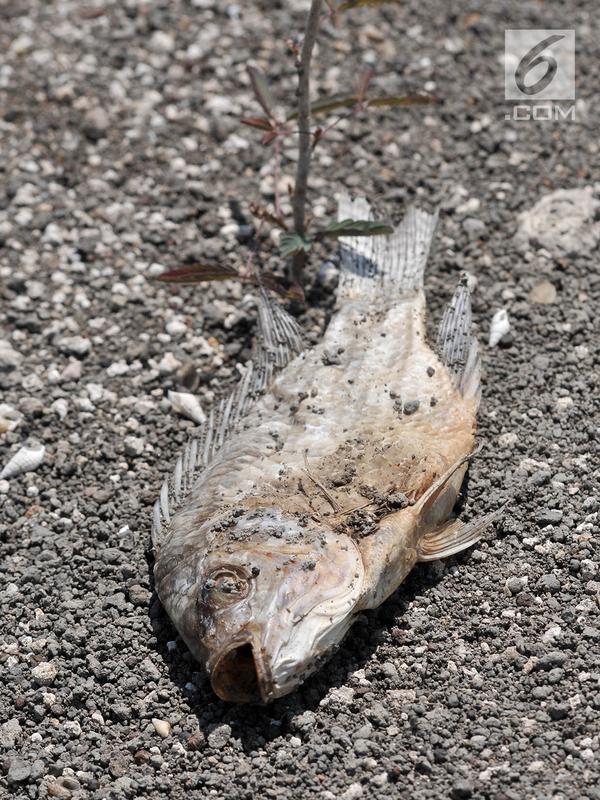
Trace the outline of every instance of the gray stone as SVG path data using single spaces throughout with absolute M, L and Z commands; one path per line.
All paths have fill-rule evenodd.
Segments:
M 11 760 L 7 776 L 7 780 L 9 784 L 13 785 L 15 784 L 28 782 L 31 776 L 31 764 L 27 761 L 21 758 L 15 758 Z
M 0 727 L 0 747 L 6 750 L 14 748 L 22 733 L 21 727 L 19 721 L 15 718 L 5 721 Z
M 454 782 L 450 793 L 453 800 L 467 800 L 473 796 L 474 791 L 474 787 L 472 782 L 466 779 L 461 778 Z
M 554 593 L 560 591 L 561 585 L 559 580 L 555 575 L 550 573 L 542 576 L 538 583 L 538 588 L 542 590 L 550 593 Z
M 7 340 L 0 340 L 0 371 L 10 371 L 16 369 L 21 363 L 23 359 L 22 355 L 17 352 Z
M 231 726 L 227 724 L 222 724 L 215 726 L 208 735 L 207 740 L 210 747 L 215 750 L 219 750 L 226 745 L 231 737 L 232 731 Z
M 94 142 L 97 141 L 106 134 L 110 126 L 110 120 L 106 111 L 100 107 L 95 107 L 86 113 L 83 120 L 82 129 L 87 138 Z
M 160 680 L 161 674 L 160 672 L 154 664 L 148 657 L 142 661 L 141 668 L 141 672 L 148 678 L 153 681 L 157 682 Z
M 563 517 L 563 512 L 558 509 L 545 509 L 538 512 L 536 516 L 536 521 L 541 525 L 556 525 L 560 523 Z
M 124 440 L 124 449 L 126 454 L 132 457 L 138 457 L 143 454 L 145 445 L 144 439 L 133 436 L 127 436 Z

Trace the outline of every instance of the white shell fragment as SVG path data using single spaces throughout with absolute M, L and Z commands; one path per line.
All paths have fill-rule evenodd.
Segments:
M 34 448 L 26 447 L 22 447 L 8 462 L 0 473 L 0 479 L 9 479 L 17 476 L 23 473 L 32 471 L 38 468 L 44 459 L 45 447 L 42 445 Z
M 190 393 L 169 391 L 168 398 L 174 410 L 178 413 L 186 416 L 198 424 L 203 424 L 206 420 L 206 415 L 203 410 L 198 399 L 194 394 Z
M 500 309 L 493 316 L 490 328 L 488 343 L 490 347 L 496 346 L 500 341 L 510 330 L 510 323 L 507 310 L 505 309 Z

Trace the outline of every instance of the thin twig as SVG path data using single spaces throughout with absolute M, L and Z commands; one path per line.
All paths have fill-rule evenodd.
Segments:
M 317 487 L 323 494 L 332 507 L 334 512 L 338 513 L 340 511 L 340 507 L 336 500 L 332 496 L 328 491 L 311 473 L 308 466 L 307 451 L 304 452 L 305 471 L 307 475 L 310 479 Z
M 357 511 L 368 507 L 369 506 L 374 505 L 374 501 L 371 500 L 366 502 L 348 509 L 340 511 L 334 514 L 327 516 L 332 517 L 338 517 L 348 515 Z
M 299 144 L 298 159 L 293 199 L 293 215 L 295 232 L 301 236 L 305 235 L 305 214 L 308 178 L 312 148 L 310 124 L 310 68 L 313 49 L 317 36 L 321 19 L 323 0 L 312 0 L 307 22 L 305 34 L 298 66 L 298 112 Z M 299 282 L 306 259 L 306 253 L 302 251 L 293 257 L 293 277 Z

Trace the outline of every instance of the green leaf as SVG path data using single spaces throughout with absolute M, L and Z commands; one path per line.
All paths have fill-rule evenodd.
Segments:
M 311 248 L 311 243 L 310 239 L 305 238 L 299 234 L 294 232 L 284 232 L 280 238 L 280 252 L 283 257 L 287 257 L 299 252 L 309 252 Z
M 255 96 L 257 100 L 269 118 L 274 119 L 273 109 L 275 102 L 270 90 L 267 79 L 263 72 L 256 67 L 248 66 L 247 69 Z
M 355 8 L 371 6 L 372 7 L 388 4 L 398 4 L 400 0 L 347 0 L 339 5 L 336 10 L 339 11 L 351 10 Z
M 407 95 L 405 96 L 382 96 L 382 97 L 363 100 L 364 104 L 367 108 L 388 107 L 396 106 L 400 107 L 426 105 L 437 102 L 436 98 L 429 95 Z M 328 97 L 320 98 L 311 104 L 311 115 L 316 116 L 341 109 L 351 109 L 361 101 L 361 97 L 356 93 L 346 95 L 333 95 Z M 288 116 L 288 121 L 297 118 L 297 111 Z
M 409 95 L 405 96 L 386 96 L 369 99 L 365 102 L 368 107 L 383 107 L 423 105 L 433 104 L 437 102 L 436 98 L 430 95 Z
M 323 230 L 315 234 L 315 238 L 319 239 L 326 238 L 338 238 L 344 236 L 369 236 L 388 235 L 393 233 L 393 228 L 385 223 L 379 221 L 357 220 L 346 219 L 339 222 L 332 223 Z
M 343 95 L 339 94 L 321 98 L 311 103 L 311 115 L 317 115 L 343 108 L 352 108 L 358 101 L 358 95 L 356 93 L 349 95 Z M 297 112 L 294 112 L 287 117 L 288 122 L 298 117 Z

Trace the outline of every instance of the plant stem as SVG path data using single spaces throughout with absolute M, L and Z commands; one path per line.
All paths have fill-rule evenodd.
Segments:
M 274 202 L 275 216 L 279 219 L 283 218 L 281 207 L 280 187 L 279 187 L 281 176 L 281 142 L 279 136 L 274 140 L 274 166 L 273 170 L 274 188 Z
M 310 124 L 310 67 L 313 49 L 317 36 L 322 12 L 323 0 L 312 0 L 306 26 L 305 34 L 298 66 L 298 111 L 299 145 L 298 159 L 293 199 L 294 231 L 303 237 L 305 233 L 305 216 L 307 187 L 312 147 Z M 294 256 L 292 266 L 293 278 L 299 282 L 302 271 L 306 261 L 306 252 L 300 252 Z

